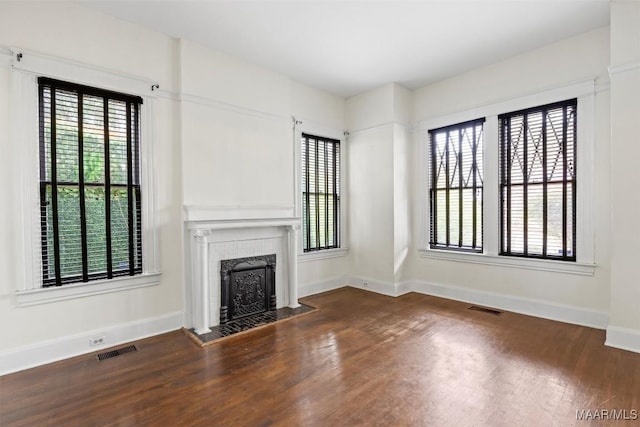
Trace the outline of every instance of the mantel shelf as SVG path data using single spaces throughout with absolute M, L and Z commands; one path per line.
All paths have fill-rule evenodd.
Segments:
M 289 218 L 267 218 L 245 219 L 206 220 L 192 221 L 187 221 L 187 228 L 190 230 L 203 230 L 226 229 L 254 228 L 263 227 L 299 227 L 302 219 L 295 217 Z

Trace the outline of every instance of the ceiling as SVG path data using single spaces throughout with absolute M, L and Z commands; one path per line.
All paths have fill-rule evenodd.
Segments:
M 392 81 L 412 89 L 566 38 L 609 24 L 609 2 L 605 0 L 514 0 L 330 1 L 145 1 L 129 0 L 125 1 L 93 1 L 82 3 L 86 6 L 174 37 L 184 38 L 287 75 L 298 81 L 343 97 L 349 97 Z

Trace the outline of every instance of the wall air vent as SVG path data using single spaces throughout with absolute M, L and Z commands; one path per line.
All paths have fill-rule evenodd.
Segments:
M 97 357 L 98 361 L 103 361 L 103 360 L 122 355 L 128 353 L 137 351 L 137 349 L 134 345 L 130 345 L 125 347 L 106 352 L 98 354 Z

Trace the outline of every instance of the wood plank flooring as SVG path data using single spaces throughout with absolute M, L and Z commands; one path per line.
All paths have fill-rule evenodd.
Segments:
M 604 347 L 605 332 L 506 312 L 499 316 L 468 309 L 468 304 L 417 294 L 393 298 L 347 287 L 301 300 L 320 309 L 312 313 L 232 338 L 206 348 L 199 348 L 179 331 L 135 342 L 139 351 L 98 362 L 95 353 L 0 377 L 0 426 L 183 426 L 518 426 L 639 425 L 639 421 L 577 420 L 577 411 L 621 411 L 629 419 L 640 407 L 640 354 Z

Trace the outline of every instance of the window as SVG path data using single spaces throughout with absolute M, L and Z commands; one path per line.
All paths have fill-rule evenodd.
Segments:
M 140 108 L 143 98 L 45 78 L 39 78 L 40 182 L 40 214 L 42 262 L 42 282 L 44 287 L 142 274 L 142 235 L 140 165 Z
M 595 86 L 592 78 L 542 91 L 508 98 L 469 109 L 431 118 L 421 122 L 419 201 L 421 210 L 420 256 L 433 259 L 593 276 L 595 270 L 594 235 L 595 142 L 596 132 Z M 466 189 L 474 185 L 467 178 L 465 143 L 460 150 L 460 134 L 480 117 L 482 131 L 476 154 L 479 181 L 476 232 L 481 229 L 480 236 L 476 235 L 477 248 L 468 247 L 474 227 L 464 220 L 471 216 L 463 210 L 462 248 L 460 246 L 460 211 L 453 209 L 460 205 L 459 187 Z M 440 204 L 434 204 L 434 189 L 441 193 L 447 182 L 449 187 L 449 241 L 446 240 L 447 226 L 446 193 L 440 196 Z M 459 181 L 458 170 L 462 170 L 463 185 Z M 462 155 L 462 169 L 455 161 Z M 449 149 L 449 160 L 445 159 Z
M 449 249 L 482 252 L 483 178 L 482 154 L 483 148 L 483 128 L 484 118 L 431 130 L 429 131 L 430 139 L 430 214 L 430 248 L 435 249 Z
M 576 177 L 577 99 L 561 102 L 500 115 L 499 119 L 500 145 L 500 197 L 501 203 L 500 222 L 500 255 L 507 255 L 576 261 Z
M 301 142 L 301 172 L 303 240 L 303 251 L 308 252 L 339 248 L 340 244 L 340 140 L 325 138 L 302 133 Z

